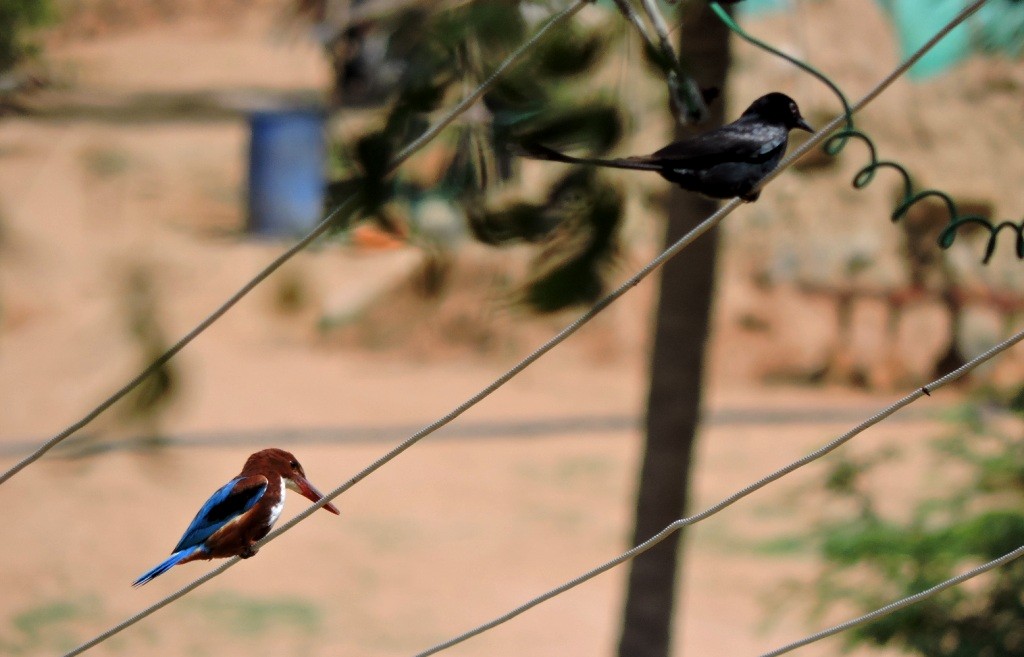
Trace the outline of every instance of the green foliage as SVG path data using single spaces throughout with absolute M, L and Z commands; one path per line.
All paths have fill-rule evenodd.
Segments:
M 524 290 L 524 301 L 531 307 L 541 312 L 553 312 L 574 304 L 595 302 L 603 293 L 602 272 L 618 251 L 617 236 L 623 204 L 622 194 L 606 178 L 591 169 L 577 169 L 566 175 L 553 186 L 541 214 L 555 217 L 552 223 L 557 226 L 535 258 L 531 267 L 532 275 Z
M 878 497 L 864 476 L 893 455 L 892 451 L 860 460 L 843 459 L 834 466 L 825 487 L 829 495 L 849 510 L 844 516 L 823 522 L 814 538 L 826 567 L 814 585 L 819 613 L 837 603 L 867 612 L 902 597 L 919 592 L 983 562 L 990 561 L 1024 545 L 1024 445 L 1019 418 L 993 420 L 975 404 L 957 416 L 952 434 L 937 440 L 932 445 L 937 462 L 929 475 L 944 483 L 940 495 L 917 500 L 908 517 L 891 517 L 879 511 Z M 971 585 L 956 587 L 845 634 L 849 646 L 864 643 L 893 647 L 929 657 L 1015 657 L 1024 654 L 1024 563 L 1017 561 L 975 580 Z
M 257 636 L 279 629 L 285 629 L 305 634 L 311 634 L 319 631 L 322 624 L 322 611 L 314 604 L 302 599 L 277 596 L 265 599 L 249 597 L 234 593 L 224 592 L 188 600 L 183 604 L 190 609 L 197 612 L 212 624 L 240 636 Z
M 546 40 L 541 42 L 534 60 L 535 71 L 541 78 L 564 77 L 584 74 L 598 63 L 603 49 L 609 38 L 607 33 L 597 30 L 585 31 L 571 22 L 557 38 Z
M 64 651 L 74 646 L 77 642 L 76 626 L 83 620 L 95 617 L 99 604 L 92 596 L 79 599 L 69 600 L 56 600 L 35 605 L 20 611 L 10 617 L 10 628 L 0 628 L 0 654 L 16 655 L 41 651 Z
M 132 164 L 130 156 L 122 150 L 108 146 L 90 146 L 83 150 L 81 154 L 82 164 L 88 173 L 99 178 L 113 178 L 124 174 L 131 168 Z
M 30 38 L 31 30 L 44 24 L 52 18 L 52 9 L 49 0 L 0 0 L 0 73 L 7 71 L 24 58 L 35 54 L 38 48 Z
M 521 300 L 539 312 L 553 312 L 574 304 L 595 302 L 603 291 L 601 283 L 603 271 L 613 260 L 618 251 L 617 237 L 624 198 L 615 185 L 594 169 L 572 169 L 552 185 L 544 202 L 537 204 L 517 202 L 492 210 L 480 207 L 468 208 L 470 228 L 478 240 L 495 246 L 523 241 L 542 245 L 530 266 L 531 274 L 524 287 Z
M 391 175 L 388 165 L 394 155 L 426 129 L 428 114 L 450 105 L 491 75 L 501 61 L 526 40 L 536 27 L 528 25 L 518 3 L 500 3 L 479 0 L 434 13 L 418 7 L 401 11 L 379 29 L 389 34 L 388 58 L 402 70 L 387 101 L 386 116 L 363 135 L 336 147 L 337 180 L 329 186 L 328 209 L 354 196 L 353 211 L 337 217 L 336 228 L 345 229 L 361 217 L 372 218 L 385 230 L 404 234 L 410 231 L 415 242 L 429 242 L 429 237 L 397 219 L 395 209 L 404 204 L 412 217 L 419 202 L 442 199 L 465 218 L 469 235 L 495 247 L 522 241 L 538 245 L 538 253 L 519 300 L 545 313 L 598 298 L 604 288 L 603 273 L 613 254 L 623 207 L 619 192 L 593 173 L 571 169 L 549 187 L 546 200 L 540 203 L 516 196 L 507 184 L 517 172 L 510 150 L 519 141 L 535 141 L 559 147 L 579 147 L 598 153 L 611 149 L 622 136 L 622 118 L 614 100 L 594 93 L 591 76 L 607 51 L 608 34 L 599 27 L 584 27 L 568 22 L 554 28 L 484 94 L 481 105 L 467 113 L 452 142 L 429 146 L 444 152 L 438 184 L 432 189 Z

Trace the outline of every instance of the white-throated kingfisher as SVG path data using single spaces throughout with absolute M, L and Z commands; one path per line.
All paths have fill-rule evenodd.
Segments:
M 170 557 L 137 579 L 132 586 L 141 586 L 178 564 L 192 561 L 237 556 L 247 559 L 257 553 L 254 544 L 267 535 L 283 510 L 286 488 L 291 488 L 316 503 L 324 496 L 306 479 L 303 468 L 292 454 L 276 447 L 253 453 L 247 460 L 240 474 L 211 495 L 199 511 L 172 552 Z M 322 508 L 337 515 L 340 511 L 332 504 L 328 503 Z

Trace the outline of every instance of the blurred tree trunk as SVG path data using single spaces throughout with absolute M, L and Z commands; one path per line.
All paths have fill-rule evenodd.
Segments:
M 705 348 L 712 300 L 718 231 L 712 230 L 663 267 L 661 278 L 651 370 L 646 423 L 647 441 L 639 479 L 634 535 L 634 545 L 645 540 L 685 514 L 695 434 L 699 420 Z M 667 657 L 670 648 L 677 564 L 682 536 L 681 532 L 631 562 L 619 653 L 619 657 Z M 726 75 L 730 60 L 728 31 L 702 1 L 678 4 L 681 17 L 681 54 L 702 88 L 717 87 L 724 97 L 711 104 L 711 120 L 698 128 L 702 131 L 722 124 Z M 673 187 L 668 197 L 666 244 L 672 243 L 715 210 L 717 203 Z M 693 133 L 681 128 L 679 137 Z

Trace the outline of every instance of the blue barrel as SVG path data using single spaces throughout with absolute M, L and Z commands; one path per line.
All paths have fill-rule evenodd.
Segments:
M 314 109 L 289 109 L 256 112 L 250 115 L 249 185 L 248 194 L 248 231 L 253 234 L 274 237 L 296 236 L 307 232 L 320 221 L 323 215 L 326 154 L 324 113 Z

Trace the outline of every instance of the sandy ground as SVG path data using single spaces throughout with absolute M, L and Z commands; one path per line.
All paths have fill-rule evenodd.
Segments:
M 138 591 L 128 584 L 167 553 L 208 493 L 235 474 L 248 453 L 284 437 L 323 490 L 339 485 L 419 427 L 446 413 L 572 317 L 525 320 L 482 289 L 458 311 L 405 301 L 387 330 L 327 336 L 316 328 L 318 319 L 349 312 L 395 289 L 419 261 L 412 250 L 365 252 L 334 243 L 301 255 L 185 350 L 174 364 L 175 393 L 156 424 L 142 423 L 117 406 L 85 431 L 106 442 L 151 431 L 186 439 L 212 434 L 237 441 L 227 446 L 175 446 L 145 453 L 114 451 L 90 458 L 49 457 L 0 488 L 5 528 L 0 550 L 0 654 L 50 655 L 74 646 L 206 572 L 206 564 L 183 565 Z M 643 437 L 633 427 L 644 401 L 647 332 L 654 281 L 648 281 L 564 346 L 554 351 L 462 418 L 480 433 L 430 437 L 340 497 L 341 518 L 318 513 L 261 553 L 93 651 L 113 655 L 409 655 L 482 622 L 612 557 L 628 546 L 635 472 Z M 159 345 L 179 337 L 279 252 L 283 245 L 242 239 L 246 125 L 239 119 L 123 121 L 92 117 L 0 120 L 0 425 L 1 467 L 80 416 L 137 370 L 151 347 L 130 332 L 132 290 L 142 289 Z M 854 193 L 835 174 L 787 175 L 729 225 L 708 392 L 711 421 L 702 433 L 695 496 L 701 509 L 834 437 L 897 395 L 762 384 L 767 372 L 814 369 L 835 339 L 831 306 L 779 288 L 767 293 L 749 282 L 760 271 L 785 279 L 837 280 L 851 254 L 878 251 L 877 280 L 899 281 L 884 186 Z M 187 17 L 88 40 L 65 40 L 51 57 L 78 90 L 112 102 L 139 94 L 308 91 L 323 87 L 328 71 L 315 46 L 274 27 L 265 7 L 233 17 Z M 799 637 L 810 629 L 798 611 L 764 626 L 781 584 L 815 572 L 808 553 L 772 554 L 759 542 L 802 527 L 813 517 L 797 501 L 825 470 L 818 465 L 699 526 L 690 535 L 679 626 L 679 654 L 752 656 Z M 973 64 L 941 82 L 915 87 L 902 83 L 864 119 L 886 145 L 925 167 L 930 181 L 989 196 L 1003 216 L 1019 210 L 1020 95 L 990 90 L 1023 78 L 1019 67 Z M 621 567 L 455 650 L 461 656 L 612 654 L 626 571 Z M 860 3 L 836 0 L 808 5 L 821 29 L 783 17 L 755 24 L 798 45 L 857 95 L 895 58 L 883 20 L 873 11 L 840 27 Z M 764 85 L 796 89 L 824 104 L 828 98 L 784 68 L 739 50 L 735 97 L 754 97 Z M 924 373 L 947 328 L 925 307 L 900 334 L 899 351 L 913 372 Z M 918 414 L 873 430 L 851 447 L 857 451 L 934 434 L 939 428 Z M 885 360 L 884 317 L 868 303 L 860 312 L 855 351 L 874 366 Z M 1005 287 L 1020 283 L 1020 266 L 1004 248 L 991 270 L 981 270 L 962 248 L 963 268 Z M 987 118 L 976 137 L 943 149 L 919 134 L 941 135 L 981 107 Z M 643 216 L 631 218 L 629 270 L 651 253 L 658 230 Z M 611 418 L 608 427 L 549 430 L 525 438 L 514 423 Z M 1005 329 L 991 313 L 979 312 L 967 335 L 979 345 L 993 342 Z M 459 261 L 457 281 L 472 281 L 497 255 L 476 249 Z M 1024 358 L 1014 352 L 988 372 L 997 381 L 1013 381 Z M 311 431 L 363 435 L 371 428 L 380 436 L 341 442 L 305 441 Z M 996 169 L 980 166 L 1009 141 L 1019 155 Z M 885 482 L 895 499 L 912 492 L 914 478 L 900 475 Z M 952 392 L 924 402 L 925 411 L 940 411 L 960 398 Z M 834 654 L 835 643 L 804 650 L 807 655 Z M 833 420 L 807 419 L 807 409 L 821 410 Z M 285 519 L 305 505 L 292 495 Z M 853 174 L 855 159 L 843 161 L 843 175 Z

